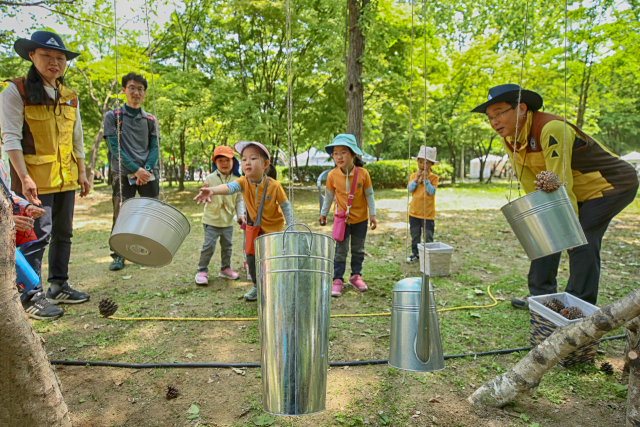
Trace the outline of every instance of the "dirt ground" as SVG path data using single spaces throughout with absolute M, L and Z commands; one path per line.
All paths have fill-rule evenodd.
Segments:
M 536 392 L 502 408 L 480 413 L 472 412 L 465 398 L 481 384 L 512 366 L 522 355 L 515 354 L 447 360 L 445 371 L 434 373 L 411 373 L 380 365 L 329 369 L 326 412 L 303 417 L 276 417 L 262 413 L 260 368 L 234 371 L 230 369 L 133 369 L 56 366 L 75 427 L 212 426 L 511 426 L 623 426 L 626 407 L 626 378 L 622 373 L 624 340 L 601 342 L 596 364 L 552 369 Z M 111 197 L 106 189 L 98 189 L 89 198 L 77 200 L 70 277 L 77 288 L 92 294 L 90 303 L 65 308 L 65 317 L 53 322 L 33 322 L 35 329 L 45 338 L 49 359 L 98 360 L 139 363 L 238 362 L 259 362 L 260 346 L 256 322 L 118 321 L 99 317 L 97 306 L 100 299 L 110 297 L 120 305 L 116 317 L 256 317 L 256 305 L 239 299 L 250 286 L 242 269 L 241 233 L 235 231 L 232 267 L 243 274 L 238 282 L 216 278 L 219 251 L 210 264 L 210 286 L 198 288 L 193 281 L 203 237 L 200 208 L 189 202 L 195 192 L 167 192 L 168 201 L 185 212 L 193 229 L 170 266 L 156 269 L 127 264 L 123 271 L 111 272 L 108 241 L 111 225 Z M 499 301 L 495 308 L 450 311 L 439 315 L 445 355 L 528 346 L 529 312 L 511 309 L 509 299 L 526 293 L 527 258 L 500 212 L 494 209 L 474 210 L 439 210 L 436 221 L 436 239 L 455 247 L 450 276 L 433 280 L 439 307 L 480 306 L 491 303 L 486 286 Z M 406 193 L 398 189 L 377 192 L 379 229 L 368 234 L 364 276 L 371 290 L 361 295 L 350 289 L 331 303 L 331 314 L 381 313 L 390 311 L 392 285 L 401 278 L 419 276 L 419 266 L 403 262 L 407 254 L 405 213 Z M 638 200 L 612 223 L 603 245 L 603 270 L 599 306 L 619 297 L 638 286 L 640 244 Z M 389 342 L 389 316 L 331 319 L 330 361 L 387 359 Z M 295 216 L 315 231 L 328 233 L 330 228 L 317 226 L 317 193 L 299 190 L 294 199 Z M 166 400 L 164 388 L 171 383 L 181 391 L 176 399 Z M 597 368 L 604 361 L 612 362 L 617 372 L 609 377 Z M 567 283 L 568 263 L 563 259 L 560 275 L 561 289 Z

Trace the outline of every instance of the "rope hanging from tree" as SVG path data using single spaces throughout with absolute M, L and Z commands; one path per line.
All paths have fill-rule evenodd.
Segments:
M 145 0 L 144 7 L 145 5 L 145 16 L 147 32 L 148 46 L 148 54 L 150 69 L 152 86 L 153 104 L 153 110 L 155 119 L 154 124 L 156 132 L 156 140 L 158 147 L 158 159 L 160 168 L 159 175 L 159 185 L 162 192 L 162 200 L 166 201 L 167 197 L 165 193 L 164 187 L 162 184 L 162 174 L 164 170 L 162 158 L 162 154 L 160 144 L 160 139 L 159 124 L 157 112 L 156 102 L 155 85 L 153 65 L 153 49 L 151 41 L 149 20 L 148 5 L 147 0 Z M 165 173 L 169 173 L 166 170 Z
M 292 71 L 291 38 L 291 9 L 290 0 L 286 0 L 286 43 L 287 53 L 286 57 L 287 65 L 287 95 L 286 99 L 287 117 L 287 137 L 289 153 L 289 174 L 288 197 L 291 208 L 292 224 L 295 223 L 294 214 L 294 202 L 293 179 L 293 133 L 292 98 Z
M 521 67 L 520 72 L 518 97 L 516 111 L 516 118 L 515 137 L 513 143 L 513 155 L 511 160 L 512 166 L 512 172 L 510 176 L 510 185 L 508 201 L 510 204 L 511 200 L 514 173 L 517 174 L 516 161 L 515 159 L 520 118 L 520 109 L 522 89 L 525 60 L 527 41 L 527 36 L 529 12 L 529 0 L 526 0 L 526 11 L 523 42 Z M 518 180 L 518 197 L 520 197 L 521 191 L 521 184 L 522 172 L 521 176 Z M 522 169 L 524 172 L 524 163 Z
M 423 0 L 423 13 L 424 27 L 423 50 L 423 69 L 424 91 L 423 122 L 424 120 L 424 137 L 423 144 L 425 148 L 427 145 L 427 58 L 427 33 L 428 29 L 427 12 L 427 0 Z M 421 234 L 421 240 L 423 244 L 426 244 L 426 226 L 427 218 L 426 220 L 427 206 L 427 189 L 428 175 L 425 168 L 425 172 L 423 175 L 423 226 Z M 426 164 L 427 160 L 425 157 L 424 161 Z
M 411 164 L 412 130 L 412 112 L 413 80 L 413 60 L 414 38 L 414 1 L 412 0 L 411 3 L 411 36 L 410 59 L 410 75 L 409 98 L 409 114 L 408 137 L 408 151 L 407 174 L 407 182 L 409 182 L 411 175 Z M 409 222 L 409 202 L 411 193 L 409 191 L 407 186 L 407 202 L 406 206 L 407 212 L 406 217 L 407 221 L 406 225 L 405 242 L 405 258 L 408 258 L 409 242 L 410 231 Z
M 119 193 L 118 202 L 120 209 L 122 206 L 123 200 L 122 193 L 122 178 L 121 143 L 121 120 L 116 116 L 116 126 L 118 150 L 118 175 Z M 116 0 L 113 0 L 114 22 L 114 45 L 115 67 L 115 72 L 116 88 L 118 84 L 118 33 Z M 120 99 L 117 92 L 116 97 L 117 101 L 116 108 L 120 108 Z

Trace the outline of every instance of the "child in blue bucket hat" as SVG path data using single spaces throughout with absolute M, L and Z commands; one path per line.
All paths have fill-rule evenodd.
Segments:
M 366 291 L 368 287 L 361 277 L 362 266 L 365 254 L 365 243 L 369 220 L 373 231 L 377 226 L 374 195 L 371 178 L 368 172 L 364 169 L 362 160 L 356 156 L 364 154 L 358 146 L 355 137 L 350 134 L 338 134 L 331 143 L 325 147 L 326 152 L 330 154 L 337 167 L 330 171 L 327 178 L 325 199 L 318 222 L 324 226 L 327 222 L 327 216 L 334 198 L 336 202 L 334 209 L 334 236 L 337 240 L 334 263 L 334 278 L 332 288 L 332 296 L 340 297 L 344 283 L 343 278 L 346 268 L 346 260 L 350 246 L 351 250 L 351 275 L 348 281 L 357 291 Z M 340 237 L 336 237 L 337 218 L 339 214 L 346 215 L 343 226 L 344 232 L 340 227 Z

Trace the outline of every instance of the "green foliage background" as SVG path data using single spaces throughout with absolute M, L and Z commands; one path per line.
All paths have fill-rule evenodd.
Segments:
M 469 1 L 415 2 L 380 0 L 370 3 L 360 22 L 366 37 L 363 78 L 365 89 L 364 149 L 385 161 L 415 156 L 421 143 L 437 147 L 440 159 L 451 165 L 450 178 L 458 177 L 461 160 L 487 154 L 501 154 L 502 146 L 482 116 L 468 112 L 485 99 L 488 88 L 498 84 L 519 82 L 544 96 L 546 112 L 565 114 L 565 74 L 566 70 L 566 115 L 618 154 L 640 149 L 640 3 L 636 0 L 584 1 L 569 3 L 566 58 L 564 1 L 548 0 L 532 3 L 527 14 L 525 2 Z M 215 0 L 188 0 L 171 4 L 150 2 L 149 36 L 144 10 L 127 10 L 128 2 L 118 2 L 118 22 L 133 21 L 135 30 L 120 29 L 117 54 L 114 43 L 112 2 L 99 1 L 49 4 L 55 11 L 48 20 L 35 22 L 33 29 L 44 29 L 55 20 L 69 28 L 63 36 L 71 49 L 82 52 L 69 71 L 66 81 L 80 96 L 87 154 L 96 140 L 97 167 L 106 162 L 106 147 L 99 139 L 103 113 L 111 107 L 120 83 L 115 79 L 132 70 L 144 74 L 151 82 L 144 108 L 160 117 L 163 161 L 174 170 L 208 165 L 215 146 L 242 140 L 260 140 L 272 149 L 276 160 L 313 147 L 320 148 L 347 127 L 344 89 L 346 44 L 346 0 L 301 0 L 292 2 L 291 76 L 293 115 L 293 142 L 287 143 L 287 61 L 285 1 Z M 6 31 L 0 32 L 0 79 L 24 75 L 28 66 L 12 50 L 16 35 Z M 403 183 L 407 180 L 386 163 L 370 170 Z M 173 8 L 169 21 L 161 27 L 155 23 L 157 8 Z M 25 6 L 0 5 L 0 10 L 7 18 Z

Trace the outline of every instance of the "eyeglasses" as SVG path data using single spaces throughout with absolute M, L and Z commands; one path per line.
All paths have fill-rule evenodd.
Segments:
M 135 92 L 144 93 L 145 91 L 144 87 L 140 87 L 132 86 L 131 85 L 127 87 L 127 91 L 128 90 L 131 92 Z
M 510 108 L 499 113 L 494 116 L 488 116 L 487 114 L 486 122 L 490 124 L 495 120 L 500 119 L 502 118 L 504 114 L 511 110 L 515 109 L 515 107 L 510 107 Z

